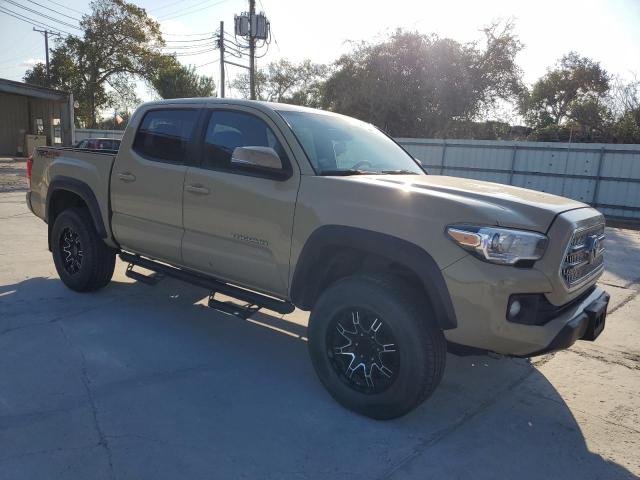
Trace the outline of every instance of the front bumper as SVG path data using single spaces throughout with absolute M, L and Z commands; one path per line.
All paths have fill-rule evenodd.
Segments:
M 610 295 L 605 291 L 598 289 L 601 294 L 588 305 L 584 310 L 580 311 L 564 325 L 560 331 L 547 347 L 524 356 L 531 357 L 562 350 L 568 348 L 578 340 L 586 340 L 593 341 L 600 335 L 604 328 L 605 317 Z
M 531 325 L 516 323 L 508 320 L 506 315 L 510 295 L 528 292 L 553 292 L 544 294 L 549 298 L 556 294 L 546 275 L 536 269 L 523 269 L 517 270 L 507 267 L 487 264 L 472 257 L 466 257 L 443 270 L 443 275 L 452 299 L 458 324 L 456 328 L 444 331 L 446 339 L 451 343 L 512 356 L 520 356 L 525 357 L 565 348 L 583 336 L 586 329 L 581 318 L 590 305 L 601 297 L 605 291 L 591 283 L 573 294 L 564 296 L 564 301 L 556 303 L 561 307 L 556 315 L 548 319 L 541 325 Z

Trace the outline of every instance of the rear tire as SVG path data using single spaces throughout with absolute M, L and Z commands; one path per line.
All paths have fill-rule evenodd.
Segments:
M 97 232 L 90 214 L 85 208 L 69 208 L 56 217 L 52 230 L 51 237 L 52 254 L 58 275 L 65 285 L 71 289 L 80 292 L 85 292 L 97 290 L 108 284 L 114 273 L 116 251 L 106 245 Z
M 441 380 L 446 362 L 446 343 L 443 333 L 437 325 L 431 308 L 423 298 L 414 293 L 399 279 L 385 275 L 357 275 L 339 280 L 324 291 L 314 306 L 309 323 L 309 351 L 313 365 L 321 381 L 333 397 L 344 406 L 361 414 L 377 419 L 391 419 L 404 415 L 415 408 L 431 395 Z

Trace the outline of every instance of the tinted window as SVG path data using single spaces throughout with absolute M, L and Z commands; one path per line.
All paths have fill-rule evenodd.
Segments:
M 120 144 L 120 140 L 99 140 L 95 148 L 103 150 L 118 150 Z
M 146 114 L 137 132 L 134 140 L 133 149 L 140 154 L 151 159 L 182 163 L 185 157 L 188 145 L 193 135 L 199 111 L 190 109 L 179 110 L 172 109 L 151 111 Z
M 225 169 L 231 169 L 231 157 L 235 148 L 240 147 L 254 146 L 269 147 L 273 148 L 280 157 L 284 166 L 286 162 L 286 154 L 281 144 L 266 123 L 253 115 L 241 112 L 225 111 L 214 111 L 210 117 L 204 141 L 204 154 L 202 166 L 206 168 Z

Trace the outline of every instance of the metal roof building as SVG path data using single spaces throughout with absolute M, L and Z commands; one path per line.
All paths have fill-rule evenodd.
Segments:
M 53 89 L 36 86 L 0 78 L 0 155 L 28 155 L 31 147 L 35 144 L 70 146 L 72 142 L 74 125 L 73 110 L 73 96 L 69 93 Z

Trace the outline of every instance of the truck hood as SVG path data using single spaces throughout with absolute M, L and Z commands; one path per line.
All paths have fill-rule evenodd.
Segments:
M 477 180 L 446 176 L 418 175 L 367 175 L 359 176 L 342 177 L 355 182 L 368 182 L 383 186 L 412 195 L 431 197 L 424 204 L 427 209 L 430 204 L 437 208 L 453 207 L 451 222 L 470 223 L 483 221 L 506 227 L 522 228 L 544 232 L 548 229 L 556 216 L 565 211 L 588 207 L 585 203 L 563 197 L 523 188 Z

